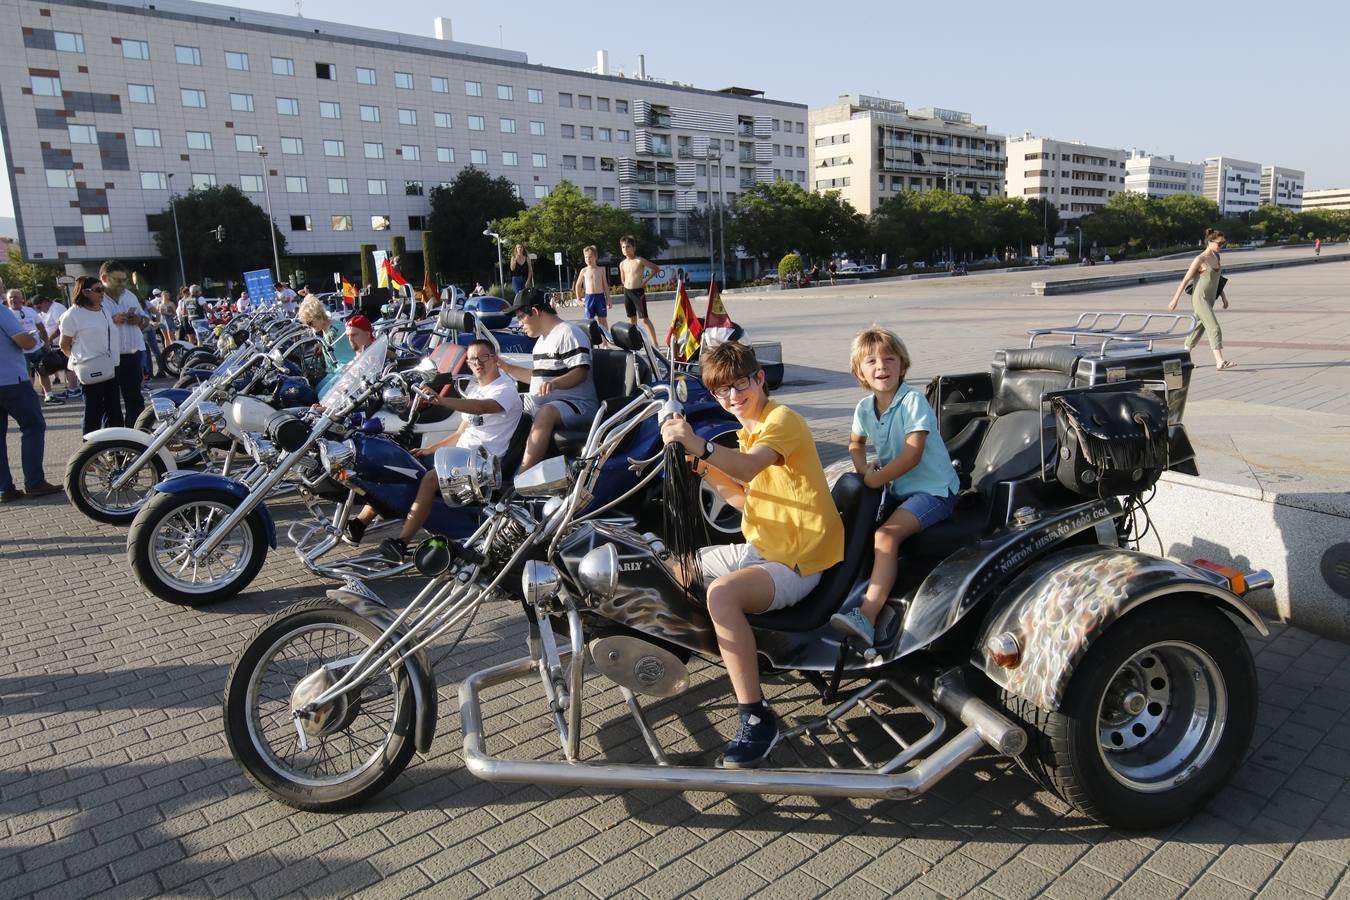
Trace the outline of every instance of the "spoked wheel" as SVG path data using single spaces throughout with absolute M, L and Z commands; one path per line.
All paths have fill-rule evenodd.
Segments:
M 145 588 L 162 600 L 189 605 L 203 605 L 232 597 L 242 591 L 253 579 L 265 561 L 268 545 L 265 526 L 256 512 L 239 523 L 211 553 L 198 560 L 192 552 L 240 503 L 232 494 L 210 489 L 153 495 L 137 515 L 128 536 L 128 554 L 133 572 Z
M 350 807 L 379 791 L 404 770 L 415 748 L 411 731 L 415 704 L 405 668 L 382 669 L 377 677 L 300 718 L 294 713 L 337 681 L 382 634 L 378 626 L 343 605 L 321 598 L 301 603 L 270 618 L 251 640 L 229 673 L 223 709 L 227 744 L 249 779 L 281 802 L 300 809 L 319 811 Z
M 172 438 L 164 448 L 175 457 L 175 465 L 181 469 L 192 467 L 202 460 L 204 456 L 202 448 L 196 444 L 182 439 L 183 430 Z M 138 416 L 134 426 L 137 430 L 150 434 L 154 433 L 158 424 L 153 408 L 147 408 Z
M 709 528 L 709 535 L 714 543 L 725 543 L 741 540 L 741 512 L 725 502 L 719 494 L 704 479 L 699 486 L 700 506 Z M 728 430 L 711 438 L 714 444 L 736 449 L 738 445 L 735 431 Z
M 1031 774 L 1087 814 L 1114 827 L 1153 830 L 1195 812 L 1228 778 L 1249 745 L 1255 721 L 1257 684 L 1252 657 L 1238 628 L 1218 609 L 1179 602 L 1157 601 L 1111 626 L 1078 665 L 1059 712 L 1047 713 L 1018 698 L 1005 695 L 1006 704 L 1028 724 L 1032 739 L 1023 763 Z
M 189 351 L 193 349 L 192 345 L 182 341 L 174 341 L 164 348 L 162 355 L 163 363 L 163 370 L 175 378 L 182 372 L 184 361 Z
M 141 467 L 127 483 L 114 491 L 112 485 L 144 452 L 145 446 L 134 441 L 124 439 L 85 442 L 69 460 L 65 474 L 66 493 L 78 510 L 93 520 L 115 525 L 129 525 L 167 469 L 158 454 Z

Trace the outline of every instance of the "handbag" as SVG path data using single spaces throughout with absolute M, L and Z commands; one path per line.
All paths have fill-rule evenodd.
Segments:
M 1218 289 L 1215 295 L 1216 297 L 1223 294 L 1228 279 L 1224 276 L 1220 276 L 1218 283 Z M 1195 288 L 1196 280 L 1193 280 L 1184 287 L 1184 293 L 1192 296 Z
M 1056 478 L 1065 488 L 1085 496 L 1096 496 L 1138 494 L 1152 486 L 1169 463 L 1168 417 L 1166 405 L 1156 393 L 1142 388 L 1131 390 L 1087 391 L 1056 396 L 1051 404 L 1055 419 L 1057 445 Z
M 43 351 L 38 364 L 39 370 L 42 374 L 50 376 L 57 374 L 66 369 L 68 364 L 66 356 L 56 347 L 52 347 Z
M 112 336 L 112 326 L 111 319 L 104 313 L 105 320 L 108 324 L 108 350 L 82 359 L 78 362 L 70 362 L 69 367 L 79 379 L 83 385 L 97 384 L 112 380 L 115 376 L 115 371 L 118 360 L 111 354 Z

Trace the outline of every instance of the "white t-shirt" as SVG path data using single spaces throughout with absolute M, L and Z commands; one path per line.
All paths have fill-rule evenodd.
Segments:
M 540 387 L 578 366 L 591 367 L 591 349 L 588 337 L 580 327 L 567 322 L 559 322 L 554 328 L 537 340 L 533 350 L 532 376 L 530 386 L 530 394 L 538 395 Z M 598 402 L 592 373 L 588 371 L 587 376 L 581 383 L 570 388 L 553 390 L 543 399 L 550 401 L 557 399 L 569 399 L 591 404 Z
M 485 386 L 474 382 L 468 389 L 465 395 L 466 399 L 495 400 L 502 408 L 503 412 L 479 415 L 465 414 L 471 424 L 458 439 L 457 446 L 470 449 L 483 445 L 492 456 L 500 458 L 505 455 L 523 411 L 523 405 L 515 381 L 503 370 L 494 381 Z
M 62 336 L 72 336 L 73 342 L 70 359 L 73 364 L 109 352 L 116 363 L 121 351 L 119 329 L 112 321 L 112 304 L 105 301 L 102 310 L 96 311 L 76 305 L 69 308 L 61 318 L 59 324 Z
M 116 299 L 109 294 L 105 295 L 104 308 L 110 309 L 110 313 L 132 314 L 143 317 L 147 316 L 137 297 L 131 290 L 127 289 Z M 121 352 L 126 354 L 143 352 L 146 347 L 141 329 L 138 325 L 125 324 L 116 326 L 120 336 Z
M 54 338 L 56 333 L 59 328 L 59 323 L 62 316 L 66 311 L 65 305 L 58 301 L 51 301 L 46 312 L 38 312 L 39 320 L 47 330 L 48 336 Z
M 10 309 L 19 320 L 24 330 L 32 335 L 34 338 L 39 340 L 39 346 L 33 350 L 24 352 L 36 352 L 40 347 L 40 336 L 38 330 L 39 314 L 30 307 L 24 306 L 17 310 Z

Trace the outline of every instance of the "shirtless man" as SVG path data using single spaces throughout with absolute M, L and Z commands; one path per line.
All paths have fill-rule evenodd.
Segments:
M 660 267 L 646 259 L 637 255 L 634 236 L 624 236 L 621 240 L 621 248 L 624 258 L 619 265 L 622 284 L 624 289 L 624 303 L 629 322 L 636 325 L 639 318 L 650 334 L 654 345 L 659 345 L 654 326 L 648 315 L 645 292 L 647 283 L 660 271 Z
M 586 317 L 597 320 L 601 326 L 607 330 L 608 294 L 608 283 L 605 270 L 597 264 L 598 250 L 593 244 L 584 248 L 583 253 L 586 265 L 579 274 L 574 287 L 574 291 L 577 301 L 584 305 Z

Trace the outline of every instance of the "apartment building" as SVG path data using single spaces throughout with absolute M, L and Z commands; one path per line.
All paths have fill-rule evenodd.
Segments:
M 1315 209 L 1330 210 L 1350 210 L 1350 188 L 1333 188 L 1308 191 L 1303 194 L 1302 209 L 1306 211 Z
M 1009 196 L 1048 200 L 1057 206 L 1061 220 L 1073 219 L 1101 208 L 1109 199 L 1125 189 L 1126 150 L 1094 146 L 1075 141 L 1063 141 L 1026 134 L 1007 139 L 1007 192 Z
M 361 242 L 387 243 L 391 233 L 412 237 L 426 226 L 430 191 L 470 165 L 510 180 L 526 205 L 539 201 L 565 177 L 595 200 L 628 209 L 672 239 L 671 255 L 678 254 L 688 210 L 779 177 L 807 186 L 807 110 L 803 104 L 778 102 L 746 89 L 709 90 L 610 71 L 604 54 L 596 72 L 533 66 L 524 52 L 453 41 L 448 21 L 438 18 L 433 38 L 181 0 L 52 0 L 17 4 L 0 34 L 0 118 L 22 250 L 27 259 L 69 262 L 75 268 L 113 256 L 128 259 L 156 257 L 153 234 L 172 195 L 211 185 L 235 184 L 264 209 L 267 201 L 293 255 L 353 253 Z
M 1266 165 L 1261 168 L 1260 199 L 1261 204 L 1271 204 L 1298 212 L 1303 208 L 1305 175 L 1303 171 L 1272 165 Z
M 1131 150 L 1125 162 L 1125 190 L 1143 194 L 1155 199 L 1177 194 L 1202 196 L 1204 188 L 1204 164 L 1178 161 L 1172 155 L 1164 156 L 1156 155 L 1140 150 Z
M 1218 204 L 1220 213 L 1224 215 L 1238 214 L 1253 211 L 1261 204 L 1261 164 L 1228 157 L 1212 157 L 1205 160 L 1204 195 Z
M 900 101 L 862 95 L 843 95 L 836 104 L 810 111 L 810 187 L 817 191 L 836 190 L 860 212 L 870 213 L 883 201 L 899 192 L 940 189 L 977 196 L 1000 196 L 1004 193 L 1005 137 L 988 131 L 985 125 L 973 124 L 970 113 L 934 108 L 910 110 Z

